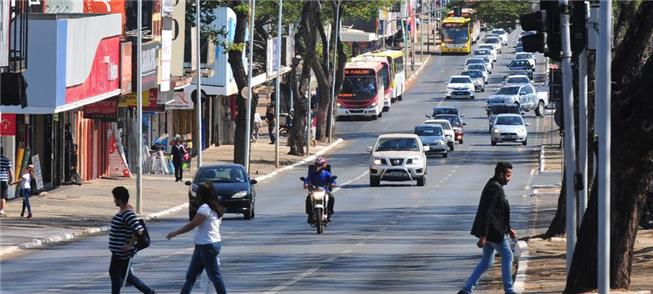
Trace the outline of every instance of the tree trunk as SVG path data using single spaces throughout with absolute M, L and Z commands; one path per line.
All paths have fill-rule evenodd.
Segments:
M 558 200 L 556 213 L 547 230 L 541 237 L 544 239 L 548 239 L 552 237 L 557 236 L 564 235 L 566 231 L 566 190 L 565 185 L 566 179 L 563 171 L 563 177 L 562 184 Z
M 646 50 L 649 46 L 649 41 L 650 37 L 653 32 L 653 1 L 642 1 L 636 14 L 632 24 L 628 28 L 623 40 L 616 48 L 616 53 L 613 60 L 614 67 L 612 71 L 612 77 L 616 82 L 614 91 L 620 91 L 633 75 L 628 73 L 639 72 L 643 64 L 642 61 L 644 57 L 648 57 Z
M 228 52 L 229 56 L 228 60 L 232 70 L 235 81 L 239 90 L 237 101 L 237 112 L 235 124 L 234 163 L 244 164 L 246 160 L 245 155 L 245 151 L 248 147 L 250 135 L 245 133 L 246 117 L 246 110 L 247 104 L 249 101 L 254 112 L 259 98 L 253 94 L 250 100 L 244 99 L 240 94 L 242 89 L 248 87 L 248 74 L 244 68 L 244 64 L 242 56 L 243 51 L 232 49 Z M 248 22 L 248 13 L 239 9 L 234 9 L 236 16 L 236 27 L 234 37 L 234 44 L 246 44 L 245 33 Z M 241 1 L 231 1 L 231 7 L 235 7 L 241 5 Z M 253 115 L 249 118 L 251 124 L 253 119 Z

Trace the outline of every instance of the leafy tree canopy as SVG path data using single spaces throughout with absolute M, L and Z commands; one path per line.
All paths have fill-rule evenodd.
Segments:
M 510 1 L 500 0 L 486 0 L 482 1 L 478 1 L 474 2 L 473 7 L 477 11 L 477 15 L 480 21 L 494 27 L 507 28 L 514 29 L 516 22 L 521 14 L 523 14 L 531 12 L 531 2 L 523 0 Z

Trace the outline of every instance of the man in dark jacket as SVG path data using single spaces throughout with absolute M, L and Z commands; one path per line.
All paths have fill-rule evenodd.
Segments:
M 509 204 L 504 193 L 503 186 L 507 185 L 511 179 L 512 173 L 512 164 L 505 162 L 498 162 L 495 168 L 495 175 L 488 181 L 483 190 L 478 208 L 471 231 L 471 234 L 479 238 L 477 246 L 482 249 L 482 258 L 464 287 L 457 294 L 468 294 L 472 293 L 473 289 L 477 284 L 484 272 L 488 270 L 494 260 L 495 250 L 501 255 L 502 263 L 502 275 L 505 294 L 510 294 L 515 293 L 513 289 L 512 270 L 513 254 L 510 245 L 508 237 L 515 239 L 518 233 L 510 227 L 510 211 Z

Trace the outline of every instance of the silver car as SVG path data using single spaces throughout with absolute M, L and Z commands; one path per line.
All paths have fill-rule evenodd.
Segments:
M 485 84 L 487 84 L 487 81 L 485 76 L 482 71 L 478 70 L 469 70 L 461 72 L 463 73 L 460 74 L 464 76 L 469 76 L 472 80 L 474 84 L 476 92 L 477 91 L 484 92 L 485 90 Z
M 418 186 L 425 186 L 427 170 L 427 161 L 425 153 L 429 151 L 429 146 L 423 146 L 421 141 L 417 135 L 413 134 L 386 134 L 379 136 L 374 146 L 367 147 L 371 155 L 369 169 L 369 174 L 370 186 L 375 187 L 380 185 L 380 181 L 417 181 Z
M 496 116 L 491 133 L 491 145 L 494 146 L 500 142 L 521 142 L 522 145 L 527 145 L 528 132 L 526 128 L 529 123 L 525 123 L 521 115 L 517 114 L 500 114 Z
M 444 135 L 444 130 L 443 132 L 442 126 L 435 124 L 422 124 L 415 126 L 414 133 L 419 136 L 423 146 L 429 146 L 429 150 L 425 152 L 427 156 L 434 154 L 438 154 L 445 158 L 448 156 L 448 149 L 447 140 Z

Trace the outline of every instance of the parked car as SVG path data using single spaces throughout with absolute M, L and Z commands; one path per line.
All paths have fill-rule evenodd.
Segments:
M 536 59 L 534 54 L 529 52 L 518 52 L 520 53 L 516 53 L 514 59 L 519 60 L 523 59 L 528 60 L 531 65 L 532 68 L 535 68 L 536 64 Z
M 474 99 L 475 93 L 475 88 L 474 84 L 472 80 L 469 76 L 464 76 L 458 75 L 460 76 L 451 76 L 447 84 L 447 91 L 446 98 L 458 98 L 456 97 Z
M 468 70 L 462 72 L 461 75 L 465 76 L 469 76 L 472 80 L 474 84 L 475 88 L 475 91 L 485 92 L 485 84 L 487 84 L 487 81 L 482 71 L 478 70 Z
M 448 120 L 444 119 L 429 119 L 424 122 L 424 124 L 435 124 L 440 125 L 443 129 L 445 136 L 447 140 L 447 144 L 449 148 L 449 151 L 454 151 L 455 147 L 455 133 L 451 124 Z
M 466 71 L 469 70 L 478 70 L 482 71 L 485 79 L 487 81 L 489 77 L 490 72 L 484 64 L 469 64 L 471 65 L 467 65 L 464 70 Z
M 227 213 L 232 213 L 243 214 L 244 218 L 249 220 L 255 217 L 255 206 L 256 194 L 254 186 L 258 181 L 250 178 L 243 166 L 238 164 L 217 164 L 215 165 L 204 165 L 196 172 L 192 181 L 186 181 L 185 184 L 189 186 L 188 201 L 189 199 L 189 218 L 192 220 L 196 213 L 199 206 L 198 199 L 196 199 L 196 192 L 199 185 L 206 182 L 211 183 L 215 189 L 221 202 L 225 208 Z
M 427 163 L 425 152 L 430 151 L 429 146 L 423 146 L 419 137 L 414 134 L 385 134 L 378 137 L 374 146 L 367 147 L 371 155 L 369 169 L 370 169 L 369 178 L 371 187 L 379 186 L 381 181 L 417 181 L 417 186 L 424 186 L 426 181 L 427 169 Z
M 435 119 L 445 119 L 449 121 L 454 131 L 454 140 L 461 144 L 463 144 L 464 140 L 464 126 L 466 125 L 462 120 L 460 116 L 456 114 L 441 114 L 434 117 L 432 118 Z
M 508 34 L 504 29 L 498 28 L 499 29 L 494 29 L 490 32 L 492 35 L 496 35 L 500 37 L 501 37 L 503 45 L 507 45 L 508 43 Z
M 491 133 L 491 145 L 493 146 L 500 142 L 520 142 L 524 145 L 527 145 L 528 133 L 526 128 L 529 123 L 525 123 L 521 115 L 517 114 L 500 114 L 496 116 Z
M 526 70 L 530 79 L 534 78 L 533 77 L 533 73 L 534 69 L 529 61 L 525 59 L 513 59 L 508 66 L 509 70 Z
M 521 111 L 529 111 L 534 109 L 537 105 L 537 94 L 535 90 L 532 86 L 524 85 L 520 86 L 509 86 L 503 87 L 495 94 L 488 97 L 486 101 L 486 105 L 488 106 L 496 104 L 514 104 L 519 106 Z
M 497 58 L 497 55 L 495 51 L 488 49 L 484 49 L 480 48 L 475 50 L 474 50 L 472 54 L 473 57 L 483 57 L 488 56 L 494 62 L 496 62 Z
M 488 131 L 491 132 L 492 128 L 492 126 L 497 115 L 505 113 L 520 114 L 521 114 L 521 112 L 518 106 L 514 104 L 496 104 L 488 106 L 487 111 L 489 128 Z
M 532 85 L 531 81 L 527 75 L 511 75 L 506 78 L 503 83 L 503 86 L 509 86 Z
M 416 126 L 415 125 L 414 133 L 419 136 L 423 146 L 429 146 L 429 150 L 425 152 L 427 156 L 434 154 L 440 154 L 443 158 L 447 158 L 448 154 L 447 152 L 448 148 L 447 143 L 442 126 L 434 124 L 421 124 Z

